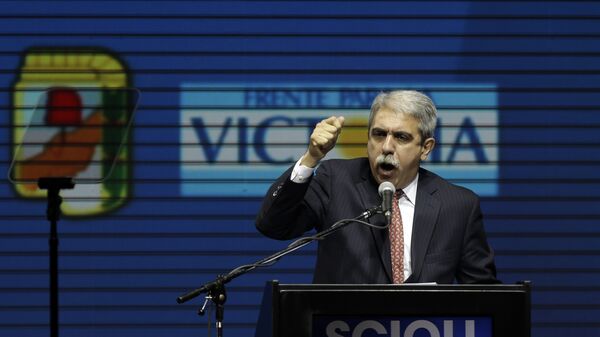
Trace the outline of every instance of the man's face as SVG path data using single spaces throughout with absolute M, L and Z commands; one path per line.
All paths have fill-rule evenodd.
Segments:
M 417 119 L 406 114 L 394 112 L 383 107 L 374 117 L 368 137 L 368 156 L 372 175 L 379 184 L 385 181 L 392 182 L 396 188 L 404 188 L 413 180 L 417 173 L 421 161 L 425 160 L 435 145 L 434 138 L 429 138 L 423 142 L 420 135 Z

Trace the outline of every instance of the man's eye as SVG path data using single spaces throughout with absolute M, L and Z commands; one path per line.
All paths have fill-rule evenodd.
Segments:
M 372 133 L 373 136 L 376 137 L 384 137 L 388 134 L 386 132 L 375 130 L 373 130 Z

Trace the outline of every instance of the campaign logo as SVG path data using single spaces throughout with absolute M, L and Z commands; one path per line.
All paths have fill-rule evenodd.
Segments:
M 336 145 L 326 158 L 353 158 L 366 156 L 367 126 L 370 105 L 373 99 L 381 90 L 391 88 L 414 88 L 423 91 L 431 97 L 438 107 L 438 126 L 436 130 L 436 147 L 423 166 L 447 179 L 473 190 L 481 196 L 498 195 L 498 121 L 496 88 L 490 85 L 432 84 L 419 85 L 393 84 L 371 85 L 367 87 L 352 83 L 340 84 L 312 83 L 301 86 L 286 83 L 246 85 L 220 84 L 216 87 L 207 84 L 193 83 L 182 85 L 180 121 L 183 126 L 179 141 L 187 146 L 181 148 L 181 194 L 187 196 L 263 196 L 270 184 L 305 152 L 310 135 L 316 123 L 332 115 L 345 116 L 346 122 Z
M 374 319 L 343 317 L 316 315 L 313 319 L 313 331 L 312 336 L 319 337 L 401 337 L 492 337 L 492 331 L 491 318 L 487 317 L 378 317 Z
M 30 49 L 25 54 L 14 88 L 12 117 L 13 163 L 8 173 L 18 195 L 24 198 L 46 198 L 46 191 L 40 190 L 35 182 L 39 177 L 72 177 L 76 183 L 75 189 L 60 192 L 64 199 L 61 207 L 63 214 L 78 216 L 101 214 L 112 210 L 124 204 L 131 192 L 130 179 L 131 152 L 127 145 L 131 136 L 129 128 L 137 92 L 128 88 L 129 79 L 122 62 L 104 50 L 78 49 L 56 51 L 47 49 Z

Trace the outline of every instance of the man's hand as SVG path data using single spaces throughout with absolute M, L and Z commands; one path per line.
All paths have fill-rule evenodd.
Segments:
M 344 123 L 344 117 L 331 116 L 317 124 L 311 135 L 308 149 L 302 159 L 300 164 L 309 167 L 315 167 L 319 162 L 335 145 Z

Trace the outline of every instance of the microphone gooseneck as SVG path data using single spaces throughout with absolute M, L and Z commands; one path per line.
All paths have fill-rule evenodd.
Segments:
M 385 216 L 388 224 L 391 224 L 392 208 L 393 196 L 396 190 L 394 185 L 388 181 L 384 181 L 379 185 L 378 192 L 382 199 L 382 203 L 381 208 L 382 212 Z

